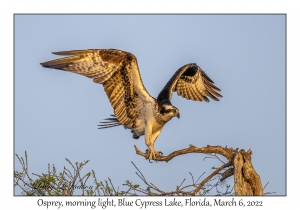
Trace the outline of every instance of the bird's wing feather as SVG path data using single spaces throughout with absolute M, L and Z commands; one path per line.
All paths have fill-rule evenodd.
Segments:
M 214 83 L 200 67 L 195 64 L 187 64 L 177 70 L 159 94 L 157 98 L 158 101 L 171 101 L 172 93 L 176 91 L 178 95 L 179 95 L 189 100 L 199 101 L 203 100 L 209 102 L 208 96 L 214 100 L 219 101 L 217 97 L 221 97 L 223 96 L 217 92 L 221 90 L 214 85 Z
M 96 83 L 102 84 L 112 106 L 114 110 L 114 113 L 119 123 L 127 125 L 133 123 L 136 118 L 139 114 L 139 110 L 137 110 L 136 105 L 139 101 L 146 103 L 152 101 L 153 99 L 148 93 L 143 84 L 140 75 L 136 58 L 133 54 L 124 51 L 112 49 L 93 49 L 89 50 L 80 50 L 57 52 L 52 53 L 58 55 L 70 56 L 42 63 L 40 64 L 44 67 L 58 69 L 82 75 L 94 79 L 92 80 Z

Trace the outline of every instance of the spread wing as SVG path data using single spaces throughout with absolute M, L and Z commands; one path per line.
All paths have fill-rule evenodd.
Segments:
M 214 100 L 219 101 L 218 97 L 223 97 L 217 92 L 221 90 L 214 85 L 214 83 L 200 67 L 195 64 L 187 64 L 177 70 L 159 94 L 157 100 L 160 101 L 169 101 L 170 103 L 172 97 L 172 93 L 176 91 L 178 95 L 179 95 L 189 100 L 200 101 L 205 100 L 203 101 L 209 102 L 208 96 Z
M 79 50 L 59 52 L 54 52 L 53 54 L 66 56 L 70 56 L 42 63 L 40 64 L 44 67 L 58 69 L 82 75 L 94 79 L 92 80 L 96 83 L 102 84 L 112 106 L 114 110 L 114 114 L 116 118 L 108 118 L 109 121 L 106 127 L 116 126 L 121 124 L 134 126 L 135 120 L 139 114 L 137 106 L 140 102 L 145 103 L 149 102 L 153 100 L 146 90 L 142 82 L 140 75 L 136 58 L 134 55 L 128 52 L 112 49 L 93 49 L 89 50 Z

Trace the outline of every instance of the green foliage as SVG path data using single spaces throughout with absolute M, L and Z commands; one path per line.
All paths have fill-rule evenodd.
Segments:
M 65 166 L 62 172 L 58 172 L 55 166 L 50 167 L 50 164 L 48 164 L 48 173 L 40 175 L 34 173 L 33 172 L 31 176 L 28 172 L 28 162 L 27 153 L 25 150 L 25 159 L 16 155 L 22 167 L 22 171 L 14 171 L 14 186 L 19 187 L 22 191 L 22 195 L 33 196 L 68 196 L 75 195 L 75 190 L 80 188 L 82 196 L 98 196 L 102 195 L 107 196 L 118 196 L 133 195 L 137 195 L 136 192 L 131 192 L 138 188 L 139 188 L 140 184 L 133 184 L 127 180 L 123 186 L 127 186 L 129 189 L 121 191 L 115 189 L 110 178 L 106 180 L 98 182 L 94 171 L 89 172 L 82 176 L 81 175 L 81 169 L 91 160 L 87 160 L 82 162 L 75 162 L 75 166 L 69 159 L 65 159 L 70 166 L 71 170 L 66 167 Z M 92 176 L 94 180 L 94 185 L 89 188 L 87 186 L 87 182 Z M 36 176 L 36 179 L 32 178 L 32 175 Z
M 28 162 L 27 153 L 25 150 L 25 159 L 16 155 L 22 167 L 22 171 L 14 171 L 14 186 L 20 188 L 22 192 L 21 195 L 34 196 L 70 196 L 74 195 L 91 196 L 124 196 L 131 195 L 135 196 L 139 195 L 158 196 L 162 196 L 166 195 L 170 196 L 175 195 L 194 195 L 196 189 L 200 184 L 204 185 L 201 189 L 202 193 L 201 195 L 206 195 L 214 188 L 216 188 L 218 195 L 232 195 L 233 188 L 232 188 L 224 182 L 220 182 L 220 176 L 215 177 L 206 182 L 200 183 L 200 179 L 204 173 L 195 181 L 193 175 L 190 173 L 192 179 L 192 183 L 186 186 L 182 186 L 185 181 L 185 178 L 180 185 L 175 186 L 175 190 L 170 192 L 166 192 L 160 189 L 150 182 L 150 184 L 141 172 L 133 162 L 132 163 L 137 170 L 136 175 L 143 181 L 146 186 L 145 188 L 141 188 L 140 184 L 133 184 L 130 180 L 126 180 L 123 185 L 125 189 L 121 190 L 115 187 L 110 179 L 98 182 L 94 170 L 85 174 L 82 177 L 82 170 L 85 165 L 89 163 L 90 160 L 86 160 L 82 162 L 76 162 L 73 164 L 69 159 L 65 158 L 70 168 L 64 167 L 62 172 L 57 172 L 56 166 L 48 164 L 48 172 L 40 175 L 33 173 L 29 174 L 28 169 Z M 87 181 L 92 177 L 93 181 L 93 186 L 87 186 Z M 219 191 L 220 186 L 223 190 L 226 188 L 224 193 Z M 33 174 L 36 178 L 31 178 Z

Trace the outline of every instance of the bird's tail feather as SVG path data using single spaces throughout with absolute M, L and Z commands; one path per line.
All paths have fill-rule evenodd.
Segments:
M 109 115 L 113 118 L 107 118 L 103 120 L 107 120 L 103 122 L 100 122 L 100 125 L 97 126 L 99 126 L 98 130 L 99 129 L 109 128 L 122 125 L 118 120 L 115 115 Z

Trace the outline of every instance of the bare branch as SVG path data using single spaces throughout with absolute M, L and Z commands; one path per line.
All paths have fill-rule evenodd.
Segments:
M 214 176 L 219 172 L 225 168 L 231 166 L 232 164 L 233 163 L 229 162 L 224 165 L 220 167 L 216 170 L 210 175 L 200 183 L 194 192 L 194 195 L 196 195 L 204 185 L 206 182 L 207 182 Z
M 269 183 L 270 182 L 267 182 L 263 189 L 265 190 L 265 189 Z
M 235 150 L 231 148 L 227 148 L 227 147 L 224 148 L 220 146 L 211 146 L 207 145 L 207 147 L 200 148 L 196 147 L 193 145 L 189 145 L 189 148 L 187 148 L 179 150 L 173 152 L 167 156 L 162 156 L 156 157 L 155 161 L 163 161 L 167 162 L 177 156 L 182 155 L 189 153 L 207 153 L 205 154 L 213 153 L 217 153 L 221 155 L 222 155 L 228 159 L 228 161 L 231 161 L 233 154 Z M 146 158 L 148 158 L 149 154 L 148 153 L 144 153 L 139 150 L 136 145 L 134 146 L 137 154 Z
M 223 173 L 221 178 L 220 181 L 222 181 L 226 179 L 234 174 L 234 168 L 230 168 Z
M 177 187 L 180 188 L 185 181 L 187 179 L 184 178 L 180 185 Z
M 199 181 L 199 179 L 206 173 L 204 172 L 203 172 L 196 181 L 195 184 Z

